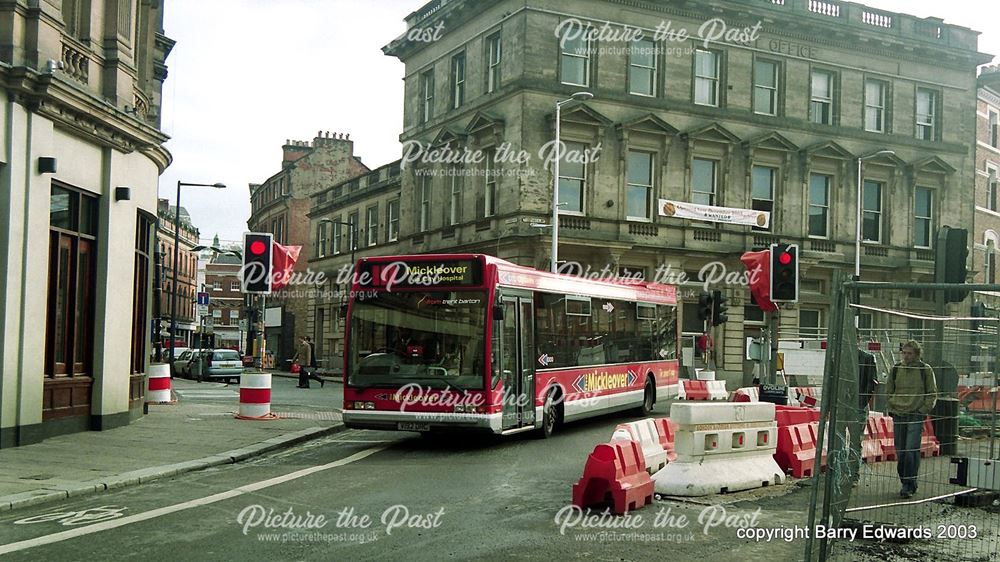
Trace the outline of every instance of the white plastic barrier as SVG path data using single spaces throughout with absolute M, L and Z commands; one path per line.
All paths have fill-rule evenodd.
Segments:
M 774 405 L 766 402 L 750 403 L 686 403 L 674 403 L 671 407 L 671 420 L 678 424 L 675 436 L 676 461 L 669 463 L 653 476 L 656 493 L 677 496 L 700 496 L 744 490 L 785 482 L 785 475 L 773 458 L 777 443 L 777 426 L 774 416 Z
M 154 363 L 149 366 L 147 377 L 146 402 L 153 404 L 170 404 L 174 403 L 171 397 L 171 382 L 169 365 L 165 363 Z
M 240 378 L 240 396 L 239 409 L 237 417 L 243 419 L 266 419 L 271 417 L 270 409 L 271 389 L 271 373 L 243 373 Z
M 728 400 L 729 396 L 726 387 L 726 380 L 713 380 L 711 381 L 707 381 L 707 387 L 709 392 L 710 400 L 721 400 L 723 401 Z
M 647 418 L 642 420 L 620 424 L 616 428 L 611 439 L 621 439 L 634 441 L 639 444 L 645 460 L 647 472 L 651 475 L 663 468 L 667 463 L 667 452 L 663 447 L 658 433 L 652 418 Z

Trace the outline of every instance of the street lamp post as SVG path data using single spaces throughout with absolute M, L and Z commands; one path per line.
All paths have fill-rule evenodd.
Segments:
M 189 183 L 178 181 L 177 186 L 175 205 L 174 239 L 173 258 L 171 266 L 173 271 L 172 278 L 171 309 L 171 325 L 170 332 L 171 336 L 170 355 L 170 364 L 173 364 L 175 357 L 175 351 L 177 315 L 178 277 L 179 243 L 180 217 L 180 195 L 182 186 L 205 187 L 210 187 L 221 189 L 227 187 L 221 183 L 210 184 L 196 183 Z
M 560 163 L 562 154 L 560 133 L 561 119 L 561 109 L 562 105 L 575 101 L 580 101 L 593 98 L 593 94 L 589 92 L 576 92 L 567 99 L 556 103 L 555 129 L 555 159 L 553 171 L 553 192 L 552 215 L 552 237 L 551 260 L 551 272 L 556 273 L 558 269 L 558 236 L 559 224 L 558 220 L 559 202 L 559 181 Z

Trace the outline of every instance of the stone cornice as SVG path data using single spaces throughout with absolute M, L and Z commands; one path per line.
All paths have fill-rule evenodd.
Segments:
M 1 68 L 0 83 L 18 103 L 22 104 L 32 111 L 53 120 L 57 127 L 65 128 L 99 145 L 113 148 L 125 153 L 138 152 L 150 158 L 162 173 L 172 161 L 172 156 L 163 145 L 169 137 L 160 131 L 126 114 L 106 102 L 94 98 L 91 94 L 52 74 L 42 74 L 26 67 Z

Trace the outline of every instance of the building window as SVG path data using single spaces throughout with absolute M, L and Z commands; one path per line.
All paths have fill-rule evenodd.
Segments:
M 692 177 L 691 181 L 692 189 L 692 202 L 696 204 L 705 205 L 715 205 L 715 199 L 717 176 L 717 161 L 695 158 L 692 163 Z
M 452 109 L 458 108 L 464 103 L 465 83 L 465 53 L 460 53 L 452 57 L 451 62 Z
M 321 221 L 317 226 L 317 233 L 316 256 L 320 258 L 325 257 L 327 250 L 327 224 Z
M 495 151 L 491 149 L 485 152 L 484 157 L 485 172 L 484 175 L 484 189 L 482 195 L 477 198 L 477 217 L 485 218 L 493 216 L 496 212 L 497 186 L 495 155 Z
M 222 311 L 219 309 L 216 309 L 212 310 L 212 315 L 213 319 L 221 319 L 222 315 Z
M 831 177 L 819 174 L 810 174 L 808 230 L 809 236 L 825 238 L 829 237 L 829 196 Z
M 773 212 L 774 202 L 774 191 L 776 176 L 776 169 L 762 166 L 753 166 L 751 176 L 751 209 L 759 211 Z M 764 231 L 769 231 L 770 228 L 753 227 L 753 230 Z
M 1000 148 L 1000 113 L 989 109 L 989 125 L 988 127 L 989 143 L 993 148 Z
M 996 168 L 987 168 L 988 175 L 987 184 L 987 208 L 992 211 L 997 211 L 998 174 Z
M 366 242 L 368 246 L 373 246 L 377 244 L 378 222 L 378 205 L 367 207 L 366 214 Z
M 486 92 L 491 93 L 495 91 L 499 88 L 501 75 L 500 68 L 502 53 L 501 35 L 498 33 L 486 39 L 487 49 L 487 79 Z
M 460 210 L 461 194 L 460 168 L 454 166 L 449 183 L 450 185 L 448 203 L 446 210 L 445 221 L 447 225 L 452 226 L 456 225 L 460 222 L 461 208 Z
M 937 93 L 933 91 L 924 89 L 917 89 L 916 117 L 916 138 L 923 140 L 936 140 L 935 124 L 937 111 Z
M 428 70 L 421 75 L 421 83 L 423 103 L 422 108 L 421 122 L 425 123 L 434 118 L 434 77 L 433 70 Z
M 586 31 L 579 33 L 575 26 L 568 26 L 566 32 L 560 39 L 561 54 L 560 59 L 560 81 L 564 84 L 583 86 L 589 86 L 590 62 L 590 49 Z
M 631 220 L 650 220 L 650 201 L 653 184 L 653 155 L 648 152 L 628 151 L 627 170 L 626 217 Z
M 803 338 L 820 338 L 824 337 L 824 333 L 822 321 L 822 311 L 817 309 L 799 309 L 799 336 Z
M 213 290 L 214 291 L 220 291 L 222 290 L 222 286 L 221 281 L 217 280 L 216 280 L 212 282 Z
M 914 227 L 914 242 L 916 247 L 921 248 L 930 248 L 932 238 L 932 190 L 922 187 L 915 188 L 914 213 L 915 220 Z
M 393 242 L 398 240 L 399 232 L 399 200 L 397 199 L 389 202 L 387 206 L 387 242 Z
M 418 229 L 421 233 L 427 231 L 430 227 L 430 215 L 431 193 L 432 188 L 431 181 L 431 176 L 420 176 L 420 188 L 418 191 L 418 206 L 419 210 Z
M 52 184 L 51 188 L 50 213 L 50 235 L 45 367 L 46 375 L 50 377 L 87 375 L 92 372 L 92 355 L 94 323 L 94 298 L 96 274 L 96 241 L 98 212 L 97 197 Z
M 833 124 L 834 77 L 833 74 L 825 71 L 814 70 L 811 74 L 811 82 L 810 119 L 812 123 L 828 125 Z
M 694 103 L 701 105 L 719 106 L 719 79 L 720 69 L 719 54 L 713 51 L 699 49 L 695 50 L 695 80 Z
M 140 212 L 137 217 L 133 288 L 132 344 L 131 349 L 131 373 L 135 374 L 145 372 L 147 344 L 149 340 L 148 333 L 149 324 L 148 309 L 150 282 L 149 274 L 152 232 L 155 227 L 155 221 L 153 217 Z
M 340 217 L 337 217 L 332 224 L 331 249 L 333 255 L 337 255 L 341 253 L 343 229 L 342 228 L 342 222 L 340 222 Z
M 656 44 L 650 40 L 638 40 L 632 42 L 629 54 L 629 70 L 628 79 L 629 93 L 644 96 L 656 96 L 657 67 Z
M 348 215 L 347 222 L 350 226 L 348 230 L 348 237 L 349 239 L 348 250 L 352 252 L 357 249 L 359 241 L 358 239 L 359 219 L 359 211 L 354 211 Z
M 755 60 L 754 67 L 753 111 L 758 114 L 769 115 L 777 115 L 778 102 L 779 72 L 778 62 L 762 60 Z
M 985 283 L 992 284 L 996 283 L 996 246 L 993 240 L 988 240 L 986 245 L 985 262 Z
M 240 285 L 239 281 L 231 281 L 230 290 L 233 292 L 239 292 L 240 290 Z
M 866 131 L 882 133 L 887 131 L 886 123 L 887 101 L 886 93 L 887 89 L 886 83 L 875 80 L 866 80 L 864 85 L 865 91 L 864 127 Z
M 588 147 L 582 143 L 572 142 L 566 142 L 564 152 L 560 157 L 559 192 L 559 212 L 578 213 L 582 214 L 584 210 L 584 205 L 586 174 L 586 167 L 579 155 L 587 154 Z
M 882 202 L 883 184 L 875 181 L 865 180 L 863 186 L 863 197 L 862 240 L 866 242 L 875 242 L 880 243 L 882 240 Z

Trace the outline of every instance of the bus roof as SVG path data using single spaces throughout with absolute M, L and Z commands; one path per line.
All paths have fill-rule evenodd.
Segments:
M 361 258 L 358 262 L 375 263 L 390 263 L 398 261 L 429 261 L 480 260 L 485 264 L 483 284 L 496 284 L 507 287 L 610 298 L 631 301 L 641 301 L 665 304 L 677 304 L 676 286 L 644 281 L 640 282 L 589 279 L 585 276 L 579 276 L 547 272 L 515 264 L 488 254 L 416 254 L 412 255 L 382 256 Z

